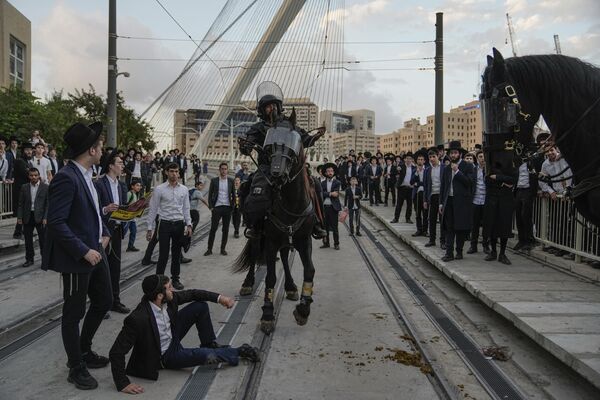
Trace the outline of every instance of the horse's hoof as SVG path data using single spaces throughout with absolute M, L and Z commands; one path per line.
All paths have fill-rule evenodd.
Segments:
M 293 301 L 298 301 L 299 299 L 299 294 L 297 290 L 289 290 L 291 291 L 286 291 L 286 299 Z
M 253 287 L 251 286 L 242 286 L 239 292 L 240 296 L 246 296 L 251 295 L 253 291 Z
M 302 326 L 306 324 L 308 320 L 308 318 L 301 315 L 300 314 L 296 309 L 294 309 L 293 314 L 295 318 L 298 325 Z
M 261 320 L 260 327 L 261 331 L 263 331 L 266 335 L 270 335 L 275 329 L 275 321 L 273 320 Z

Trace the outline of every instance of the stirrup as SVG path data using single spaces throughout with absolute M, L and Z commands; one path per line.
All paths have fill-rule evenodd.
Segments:
M 244 237 L 251 240 L 254 239 L 258 239 L 261 237 L 262 233 L 263 232 L 259 232 L 252 228 L 247 227 L 244 231 Z
M 327 232 L 321 227 L 317 225 L 315 225 L 311 234 L 314 239 L 318 240 L 322 239 L 327 236 Z

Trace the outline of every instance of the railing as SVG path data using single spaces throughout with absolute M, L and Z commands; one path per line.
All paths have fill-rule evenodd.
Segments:
M 3 218 L 12 217 L 13 213 L 12 196 L 12 183 L 0 183 L 0 219 Z
M 555 200 L 545 197 L 538 197 L 534 200 L 533 209 L 534 235 L 543 244 L 567 251 L 575 255 L 575 260 L 580 263 L 582 257 L 600 261 L 600 229 L 587 221 L 574 209 L 574 203 L 566 197 L 559 197 Z

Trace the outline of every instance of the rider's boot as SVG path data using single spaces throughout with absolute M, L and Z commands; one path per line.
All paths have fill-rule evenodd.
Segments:
M 256 226 L 250 226 L 248 227 L 247 227 L 244 233 L 244 236 L 249 239 L 258 239 L 261 237 L 262 231 Z
M 321 239 L 327 236 L 327 233 L 325 229 L 323 229 L 323 228 L 319 222 L 316 222 L 313 227 L 312 236 L 316 239 Z

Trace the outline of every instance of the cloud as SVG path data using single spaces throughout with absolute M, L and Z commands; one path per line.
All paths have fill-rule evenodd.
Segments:
M 516 20 L 515 25 L 515 30 L 518 32 L 528 31 L 540 28 L 542 25 L 542 18 L 539 14 L 535 14 L 524 18 L 520 18 Z
M 389 0 L 370 0 L 365 3 L 355 4 L 349 7 L 339 8 L 331 11 L 323 17 L 323 25 L 327 22 L 339 22 L 343 16 L 345 23 L 354 24 L 364 23 L 366 18 L 369 17 L 382 14 L 387 9 L 390 2 Z
M 86 13 L 70 8 L 62 1 L 56 4 L 46 18 L 33 29 L 35 48 L 32 64 L 34 71 L 34 90 L 40 94 L 46 94 L 54 90 L 64 90 L 68 92 L 93 85 L 98 93 L 105 95 L 107 86 L 107 61 L 108 47 L 106 15 L 95 12 Z M 120 71 L 130 72 L 131 78 L 118 77 L 118 89 L 123 92 L 127 103 L 134 106 L 138 111 L 142 111 L 166 84 L 174 79 L 185 64 L 181 62 L 163 62 L 119 61 Z M 182 55 L 174 52 L 155 41 L 136 41 L 119 39 L 117 44 L 119 57 L 142 58 L 182 58 Z M 128 17 L 119 17 L 119 27 L 126 26 L 128 31 L 135 32 L 140 36 L 154 36 L 149 28 L 134 18 Z

